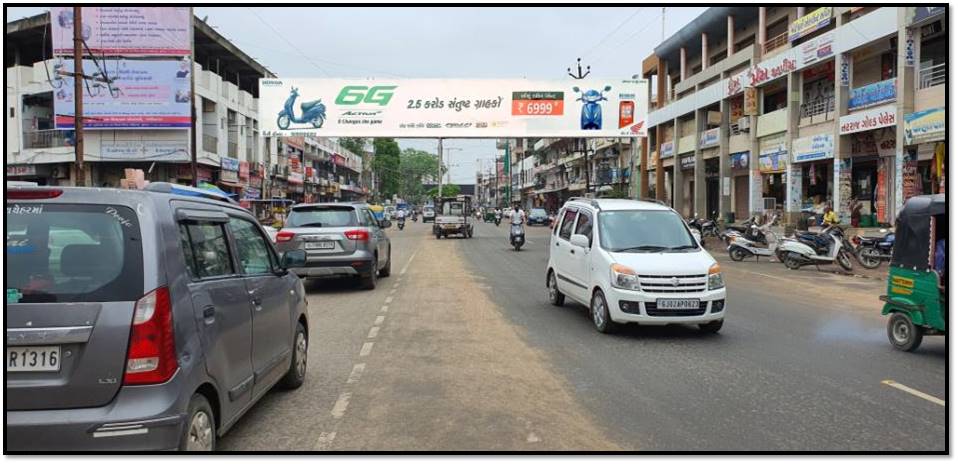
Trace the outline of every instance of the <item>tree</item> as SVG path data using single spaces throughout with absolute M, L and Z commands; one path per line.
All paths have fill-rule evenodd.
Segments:
M 340 146 L 353 153 L 360 156 L 364 156 L 365 148 L 367 141 L 365 138 L 357 137 L 345 137 L 337 139 Z
M 460 185 L 452 184 L 444 184 L 442 187 L 442 197 L 450 197 L 455 196 L 461 193 Z M 428 197 L 437 197 L 438 187 L 434 187 L 427 192 Z
M 400 172 L 401 176 L 400 185 L 400 196 L 409 202 L 416 203 L 420 203 L 426 193 L 422 184 L 426 177 L 436 177 L 438 172 L 437 159 L 436 155 L 423 151 L 411 148 L 406 148 L 400 155 Z
M 378 192 L 383 198 L 389 199 L 395 194 L 399 194 L 401 180 L 400 165 L 400 149 L 398 144 L 393 138 L 376 138 L 373 143 L 374 149 L 374 157 L 372 161 L 372 169 L 379 181 Z

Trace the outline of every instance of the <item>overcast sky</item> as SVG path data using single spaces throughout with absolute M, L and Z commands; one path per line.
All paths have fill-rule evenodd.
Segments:
M 658 6 L 600 7 L 472 7 L 450 8 L 424 7 L 257 7 L 198 7 L 195 12 L 249 55 L 281 77 L 407 77 L 564 79 L 578 56 L 591 67 L 594 77 L 626 78 L 641 72 L 641 62 L 662 39 L 662 8 Z M 461 149 L 448 151 L 447 164 L 452 165 L 452 180 L 456 183 L 473 183 L 477 167 L 490 168 L 492 163 L 479 161 L 496 157 L 493 140 L 446 140 L 443 146 Z M 670 7 L 666 9 L 665 34 L 667 38 L 703 11 L 704 7 Z M 49 10 L 43 7 L 7 7 L 7 20 L 11 21 Z M 436 140 L 403 139 L 399 145 L 436 152 Z

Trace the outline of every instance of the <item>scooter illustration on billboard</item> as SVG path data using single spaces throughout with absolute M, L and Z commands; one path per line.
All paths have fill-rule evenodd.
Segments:
M 300 117 L 296 117 L 294 111 L 294 102 L 299 95 L 298 88 L 292 87 L 290 96 L 285 102 L 283 110 L 278 113 L 277 124 L 281 130 L 285 130 L 289 129 L 291 123 L 302 124 L 310 124 L 315 128 L 321 128 L 326 117 L 326 108 L 320 99 L 301 103 L 300 106 L 302 113 Z
M 573 87 L 573 92 L 580 93 L 580 97 L 575 100 L 583 102 L 580 120 L 580 128 L 583 130 L 602 130 L 602 108 L 599 102 L 609 100 L 604 96 L 604 92 L 609 92 L 612 86 L 605 86 L 602 92 L 595 90 L 587 90 L 583 92 L 577 87 Z

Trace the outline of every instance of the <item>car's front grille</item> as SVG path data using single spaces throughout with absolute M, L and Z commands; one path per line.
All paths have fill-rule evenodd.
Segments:
M 706 290 L 707 280 L 705 274 L 696 274 L 692 275 L 639 275 L 639 282 L 643 291 L 651 293 L 686 293 L 701 292 Z
M 644 302 L 646 314 L 653 317 L 667 317 L 700 316 L 704 314 L 708 306 L 708 301 L 700 301 L 698 309 L 658 309 L 656 302 Z

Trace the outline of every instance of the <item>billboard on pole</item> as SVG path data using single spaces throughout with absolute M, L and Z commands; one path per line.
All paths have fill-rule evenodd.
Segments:
M 119 59 L 108 61 L 104 68 L 112 84 L 94 80 L 84 86 L 83 111 L 85 129 L 165 129 L 190 128 L 190 97 L 189 60 L 134 60 Z M 59 76 L 54 81 L 53 91 L 56 129 L 72 129 L 74 125 L 74 89 L 73 78 Z M 84 74 L 93 75 L 101 71 L 92 60 L 83 60 Z M 73 73 L 73 60 L 65 60 L 55 66 L 67 73 Z
M 260 121 L 265 135 L 292 135 L 397 137 L 645 137 L 648 107 L 647 80 L 623 79 L 600 79 L 554 81 L 515 79 L 406 79 L 376 80 L 358 79 L 260 78 L 259 101 Z
M 190 35 L 190 7 L 156 7 L 118 6 L 82 7 L 82 28 L 81 35 L 89 48 L 85 53 L 93 53 L 99 55 L 152 55 L 183 56 L 191 54 Z M 74 55 L 73 35 L 73 6 L 59 6 L 51 8 L 52 35 L 53 53 L 57 55 Z

